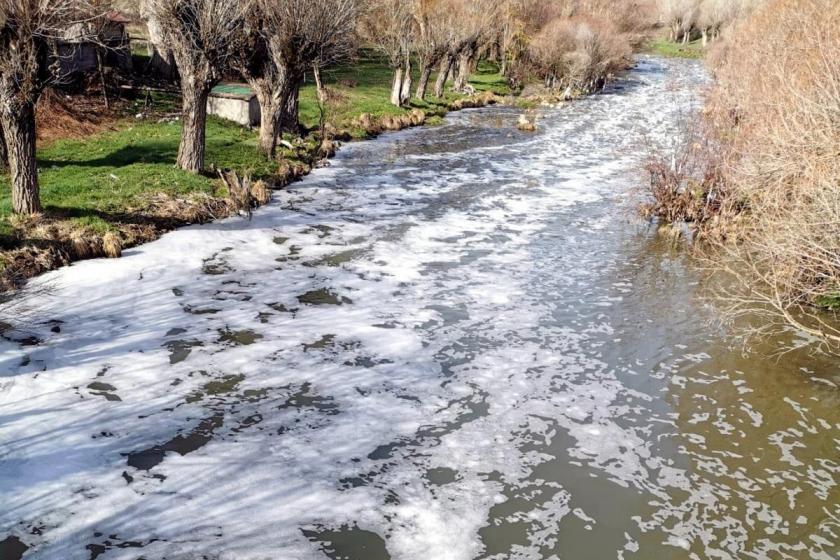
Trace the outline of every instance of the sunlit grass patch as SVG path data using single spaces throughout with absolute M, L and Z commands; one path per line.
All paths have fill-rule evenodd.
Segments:
M 149 195 L 159 193 L 177 197 L 197 192 L 212 194 L 216 183 L 216 177 L 188 173 L 175 167 L 181 128 L 178 123 L 138 122 L 126 121 L 118 129 L 88 138 L 55 141 L 39 150 L 38 158 L 42 202 L 47 213 L 78 216 L 95 212 L 118 213 L 142 206 Z M 258 176 L 270 176 L 278 165 L 262 156 L 256 149 L 257 143 L 256 134 L 233 123 L 210 117 L 207 129 L 207 167 L 233 168 Z M 8 177 L 2 180 L 0 199 L 0 218 L 5 219 L 12 213 Z
M 704 48 L 700 40 L 690 42 L 686 44 L 679 43 L 664 39 L 658 39 L 648 44 L 646 51 L 666 57 L 677 58 L 699 59 L 703 57 L 704 53 Z

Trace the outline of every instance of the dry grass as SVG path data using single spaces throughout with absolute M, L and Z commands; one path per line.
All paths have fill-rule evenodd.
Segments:
M 36 125 L 38 142 L 50 142 L 54 140 L 73 138 L 85 138 L 105 131 L 116 130 L 120 121 L 125 119 L 132 108 L 130 102 L 124 99 L 110 99 L 108 108 L 98 88 L 93 88 L 77 93 L 66 93 L 50 89 L 45 91 L 38 101 L 36 113 Z

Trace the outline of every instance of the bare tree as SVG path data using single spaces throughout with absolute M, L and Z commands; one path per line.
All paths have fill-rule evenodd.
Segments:
M 445 85 L 451 75 L 455 62 L 455 54 L 453 54 L 452 50 L 448 50 L 444 55 L 441 61 L 436 80 L 434 90 L 435 97 L 439 99 L 443 97 L 444 93 Z
M 416 6 L 415 18 L 417 22 L 418 36 L 416 49 L 420 64 L 420 76 L 415 96 L 421 100 L 425 99 L 426 93 L 433 69 L 444 59 L 452 45 L 457 39 L 457 30 L 460 23 L 457 16 L 459 12 L 458 0 L 420 0 Z
M 558 18 L 548 23 L 533 39 L 530 46 L 530 58 L 535 71 L 545 79 L 546 87 L 551 89 L 566 88 L 566 95 L 571 95 L 574 91 L 585 92 L 592 92 L 604 86 L 612 74 L 628 65 L 632 51 L 628 38 L 620 33 L 612 21 L 591 15 L 566 18 Z
M 354 48 L 357 7 L 357 0 L 255 0 L 248 15 L 244 33 L 246 46 L 237 58 L 236 65 L 257 95 L 261 108 L 260 148 L 269 156 L 275 156 L 278 135 L 285 131 L 296 133 L 300 131 L 298 116 L 299 92 L 307 70 L 319 72 L 320 68 L 348 57 Z
M 181 80 L 183 126 L 177 161 L 178 167 L 197 174 L 204 168 L 207 103 L 212 88 L 219 83 L 234 54 L 241 48 L 242 29 L 251 0 L 144 0 L 143 13 L 150 26 L 155 28 L 165 45 L 161 50 L 170 49 L 177 64 Z
M 565 83 L 565 79 L 569 72 L 571 61 L 570 53 L 573 53 L 576 49 L 577 28 L 574 22 L 564 18 L 558 18 L 548 23 L 540 32 L 535 35 L 530 44 L 529 51 L 531 63 L 544 80 L 547 88 L 554 89 Z
M 695 26 L 696 20 L 699 14 L 700 0 L 658 0 L 660 15 L 661 18 L 670 29 L 670 39 L 673 41 L 679 41 L 686 43 L 690 38 L 691 33 Z
M 707 45 L 708 41 L 716 39 L 724 27 L 731 25 L 741 18 L 747 17 L 761 0 L 701 0 L 697 17 L 696 24 L 701 34 L 703 45 Z
M 500 71 L 503 76 L 508 76 L 511 62 L 517 62 L 527 50 L 527 38 L 525 30 L 525 19 L 529 5 L 528 0 L 506 0 L 502 5 L 500 13 L 500 26 L 498 31 L 500 48 Z
M 698 13 L 696 24 L 701 34 L 703 46 L 706 46 L 710 37 L 714 38 L 721 26 L 727 18 L 727 14 L 723 12 L 733 5 L 731 1 L 727 0 L 701 0 Z
M 11 173 L 13 210 L 17 213 L 26 214 L 40 213 L 41 209 L 36 157 L 36 139 L 35 106 L 45 88 L 64 79 L 59 46 L 64 38 L 95 40 L 97 33 L 97 11 L 86 0 L 1 0 L 0 5 L 0 119 L 8 165 Z
M 500 12 L 500 4 L 494 0 L 461 0 L 458 4 L 457 16 L 459 24 L 457 28 L 458 37 L 453 43 L 447 57 L 446 62 L 450 70 L 457 64 L 453 87 L 454 91 L 463 91 L 473 68 L 480 47 L 492 37 Z M 439 92 L 442 94 L 442 84 Z M 436 83 L 436 95 L 438 90 Z
M 416 24 L 413 0 L 371 0 L 361 21 L 360 30 L 363 36 L 379 50 L 386 55 L 394 72 L 394 77 L 390 102 L 397 107 L 401 106 L 409 99 L 406 94 L 411 82 L 411 47 L 415 37 Z

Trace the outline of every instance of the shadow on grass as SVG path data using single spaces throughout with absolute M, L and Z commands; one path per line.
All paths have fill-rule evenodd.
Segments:
M 56 160 L 44 159 L 38 161 L 44 169 L 71 167 L 111 167 L 118 168 L 136 164 L 163 164 L 170 163 L 174 165 L 177 155 L 177 145 L 174 146 L 170 143 L 159 142 L 140 145 L 125 146 L 96 159 L 86 159 L 82 158 L 65 160 Z
M 12 235 L 5 233 L 0 233 L 0 250 L 6 250 L 15 248 L 18 244 L 18 240 Z M 0 267 L 2 267 L 2 263 L 0 261 Z

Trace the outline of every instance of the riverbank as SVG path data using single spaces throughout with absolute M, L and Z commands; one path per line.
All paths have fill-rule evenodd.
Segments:
M 21 286 L 27 279 L 83 259 L 120 256 L 122 250 L 159 238 L 162 234 L 180 227 L 227 217 L 244 209 L 242 199 L 236 201 L 216 172 L 193 176 L 174 167 L 180 135 L 178 100 L 175 95 L 155 94 L 150 100 L 124 102 L 116 118 L 86 130 L 82 123 L 69 122 L 43 140 L 38 154 L 44 214 L 26 219 L 12 215 L 7 179 L 3 179 L 0 194 L 0 298 Z M 388 104 L 391 71 L 382 59 L 371 55 L 348 67 L 324 72 L 328 100 L 320 105 L 314 85 L 307 85 L 301 92 L 300 119 L 307 133 L 301 138 L 286 137 L 275 162 L 258 153 L 256 133 L 224 120 L 210 117 L 207 132 L 207 160 L 209 169 L 228 169 L 254 180 L 246 205 L 256 206 L 269 202 L 271 189 L 279 189 L 300 178 L 333 154 L 341 141 L 370 139 L 383 132 L 438 122 L 449 111 L 488 105 L 511 91 L 493 65 L 482 64 L 470 82 L 477 93 L 467 96 L 448 92 L 443 99 L 413 100 L 408 107 L 398 108 Z
M 715 41 L 714 53 L 708 62 L 714 78 L 701 111 L 689 118 L 673 138 L 670 147 L 646 161 L 647 214 L 668 225 L 673 224 L 703 241 L 695 247 L 721 286 L 713 299 L 722 322 L 752 340 L 792 329 L 807 336 L 813 345 L 834 353 L 840 352 L 840 168 L 837 117 L 840 95 L 840 6 L 827 0 L 793 0 L 776 5 L 768 4 L 746 14 Z

